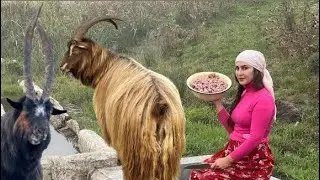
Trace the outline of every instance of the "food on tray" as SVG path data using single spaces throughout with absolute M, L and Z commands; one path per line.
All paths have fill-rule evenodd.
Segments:
M 210 74 L 207 77 L 199 79 L 194 80 L 191 84 L 191 87 L 195 90 L 202 93 L 206 93 L 210 94 L 220 92 L 224 90 L 228 87 L 228 84 L 220 79 L 220 77 L 214 73 Z

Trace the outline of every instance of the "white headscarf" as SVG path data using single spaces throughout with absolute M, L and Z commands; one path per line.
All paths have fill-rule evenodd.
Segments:
M 239 62 L 240 61 L 246 63 L 263 73 L 263 79 L 262 79 L 264 87 L 270 92 L 275 102 L 275 96 L 273 86 L 273 81 L 269 72 L 266 68 L 266 63 L 264 55 L 260 52 L 255 50 L 244 50 L 237 56 L 235 62 Z M 274 120 L 276 120 L 276 106 L 275 109 Z

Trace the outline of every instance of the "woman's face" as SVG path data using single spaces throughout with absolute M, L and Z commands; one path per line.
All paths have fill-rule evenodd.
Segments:
M 254 76 L 254 68 L 246 63 L 242 62 L 236 62 L 236 66 L 235 71 L 236 77 L 239 83 L 239 84 L 243 86 L 248 84 L 253 80 Z

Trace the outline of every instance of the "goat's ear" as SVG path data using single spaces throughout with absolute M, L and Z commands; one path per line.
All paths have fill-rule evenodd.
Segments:
M 16 109 L 17 109 L 21 110 L 22 108 L 22 104 L 19 102 L 15 102 L 8 98 L 6 98 L 7 101 L 10 105 L 12 107 Z
M 55 115 L 59 115 L 67 112 L 67 110 L 60 110 L 53 107 L 52 113 L 50 114 Z

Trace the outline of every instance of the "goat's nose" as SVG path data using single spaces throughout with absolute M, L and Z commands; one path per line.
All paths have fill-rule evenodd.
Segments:
M 33 132 L 29 137 L 29 141 L 32 145 L 36 145 L 40 144 L 42 137 L 41 133 L 40 135 L 39 132 Z
M 39 129 L 37 129 L 33 131 L 29 137 L 29 140 L 31 144 L 36 145 L 40 144 L 42 140 L 43 141 L 47 139 L 47 132 L 46 134 L 45 130 Z

